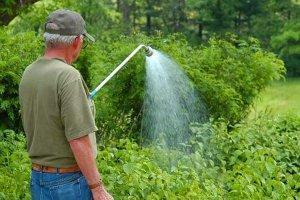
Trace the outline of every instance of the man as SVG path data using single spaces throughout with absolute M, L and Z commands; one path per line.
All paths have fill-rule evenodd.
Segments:
M 94 41 L 93 37 L 88 34 L 85 29 L 85 23 L 81 15 L 75 12 L 67 10 L 57 10 L 49 15 L 46 22 L 44 35 L 46 47 L 44 56 L 38 59 L 26 68 L 22 77 L 19 88 L 19 95 L 21 108 L 22 120 L 27 140 L 27 149 L 32 163 L 31 184 L 30 182 L 32 199 L 41 199 L 45 200 L 49 199 L 76 200 L 74 199 L 87 200 L 93 199 L 110 200 L 112 198 L 105 189 L 102 183 L 100 175 L 97 169 L 95 158 L 97 150 L 96 151 L 95 131 L 97 130 L 94 119 L 94 104 L 88 97 L 88 89 L 79 72 L 74 68 L 71 65 L 79 56 L 84 40 L 89 39 Z

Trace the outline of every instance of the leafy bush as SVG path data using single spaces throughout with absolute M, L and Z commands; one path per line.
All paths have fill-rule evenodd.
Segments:
M 226 40 L 211 39 L 206 47 L 198 48 L 184 47 L 187 43 L 183 40 L 181 45 L 176 44 L 174 37 L 165 41 L 161 48 L 179 62 L 195 84 L 205 100 L 211 114 L 215 118 L 223 118 L 233 124 L 247 116 L 249 109 L 252 104 L 254 99 L 257 95 L 262 90 L 274 79 L 278 79 L 286 72 L 282 61 L 276 58 L 274 54 L 265 51 L 261 49 L 257 40 L 250 38 L 249 41 L 239 41 L 233 36 Z
M 143 148 L 127 139 L 111 141 L 109 145 L 99 147 L 97 162 L 105 184 L 116 199 L 252 199 L 299 199 L 300 179 L 299 173 L 300 129 L 300 118 L 292 115 L 278 118 L 261 115 L 259 118 L 238 124 L 233 127 L 233 131 L 228 132 L 227 123 L 220 121 L 209 125 L 193 125 L 192 129 L 195 135 L 194 140 L 190 142 L 195 153 L 187 154 L 175 151 L 171 152 L 161 149 Z M 0 173 L 0 199 L 29 199 L 28 181 L 30 168 L 25 151 L 24 139 L 22 135 L 7 130 L 0 132 Z M 208 129 L 210 134 L 204 137 L 202 136 Z
M 24 12 L 9 24 L 9 29 L 15 32 L 21 32 L 25 30 L 34 30 L 38 33 L 42 32 L 44 21 L 49 12 L 64 6 L 82 13 L 88 23 L 89 27 L 96 35 L 98 39 L 97 44 L 85 51 L 77 65 L 87 81 L 89 86 L 95 86 L 140 43 L 150 44 L 155 48 L 168 54 L 180 64 L 193 81 L 205 100 L 211 115 L 215 118 L 223 117 L 233 124 L 244 118 L 255 97 L 271 80 L 280 78 L 285 72 L 283 63 L 272 54 L 261 49 L 258 41 L 252 38 L 247 41 L 240 41 L 234 36 L 229 36 L 227 40 L 211 39 L 207 46 L 193 48 L 188 43 L 186 39 L 179 35 L 163 36 L 159 35 L 152 37 L 147 37 L 141 34 L 134 35 L 130 37 L 116 36 L 111 24 L 117 24 L 119 20 L 119 15 L 102 3 L 92 2 L 73 3 L 73 0 L 64 1 L 50 0 L 44 0 L 33 4 L 28 12 Z M 127 126 L 123 131 L 138 130 L 144 91 L 144 62 L 141 55 L 134 58 L 120 74 L 101 91 L 101 99 L 98 98 L 96 103 L 99 111 L 97 117 L 98 125 L 107 133 L 116 127 L 111 121 L 120 115 L 124 118 L 130 112 L 137 124 Z M 106 24 L 96 24 L 102 22 Z
M 97 111 L 96 120 L 100 130 L 99 156 L 97 162 L 105 183 L 116 199 L 179 199 L 300 199 L 299 152 L 300 117 L 290 116 L 279 118 L 273 118 L 263 115 L 259 118 L 246 122 L 242 122 L 258 93 L 266 87 L 271 80 L 280 78 L 285 72 L 283 62 L 274 55 L 261 49 L 259 44 L 253 37 L 244 42 L 231 35 L 227 40 L 212 38 L 206 46 L 193 47 L 180 35 L 163 36 L 159 33 L 153 37 L 137 34 L 130 37 L 114 37 L 118 32 L 99 32 L 99 26 L 108 27 L 113 20 L 118 21 L 118 15 L 101 8 L 99 16 L 98 9 L 103 4 L 95 2 L 91 10 L 72 0 L 63 1 L 45 0 L 34 4 L 32 12 L 25 12 L 11 22 L 9 26 L 0 30 L 0 130 L 4 128 L 14 129 L 16 133 L 10 130 L 0 131 L 0 199 L 30 199 L 28 181 L 30 170 L 30 163 L 25 151 L 25 140 L 22 134 L 18 133 L 21 128 L 18 100 L 18 84 L 24 68 L 36 59 L 42 52 L 42 40 L 40 36 L 44 21 L 48 13 L 60 7 L 69 7 L 82 13 L 87 19 L 99 39 L 96 44 L 85 49 L 75 66 L 82 73 L 90 88 L 93 88 L 103 79 L 139 44 L 147 44 L 171 56 L 189 76 L 208 106 L 211 116 L 216 120 L 211 124 L 194 124 L 191 128 L 194 134 L 187 146 L 191 149 L 191 154 L 148 147 L 142 148 L 132 140 L 123 138 L 138 138 L 144 92 L 145 63 L 141 52 L 131 60 L 124 69 L 101 90 L 95 100 Z M 100 16 L 106 24 L 91 24 Z M 286 47 L 278 47 L 285 51 Z
M 40 38 L 36 36 L 34 32 L 29 32 L 12 35 L 4 29 L 0 29 L 0 84 L 0 120 L 1 122 L 0 127 L 3 126 L 15 129 L 21 129 L 21 123 L 19 111 L 18 92 L 18 87 L 20 79 L 25 68 L 27 66 L 41 55 L 43 45 Z
M 29 194 L 29 175 L 30 163 L 29 159 L 25 150 L 25 137 L 21 134 L 17 134 L 11 130 L 3 130 L 5 131 L 0 130 L 0 199 L 29 199 L 30 195 Z
M 75 65 L 82 73 L 90 88 L 93 88 L 103 79 L 135 48 L 141 43 L 148 44 L 168 54 L 181 65 L 194 83 L 208 107 L 212 117 L 217 118 L 221 117 L 233 124 L 243 119 L 257 94 L 268 85 L 271 80 L 280 78 L 284 71 L 283 63 L 272 54 L 261 50 L 256 40 L 244 41 L 238 41 L 233 38 L 229 41 L 212 39 L 207 46 L 194 48 L 190 46 L 184 38 L 178 35 L 165 37 L 161 36 L 147 37 L 141 34 L 130 37 L 122 36 L 115 41 L 105 38 L 83 51 L 79 61 Z M 137 132 L 139 129 L 144 92 L 145 64 L 143 53 L 139 53 L 128 63 L 126 67 L 103 88 L 96 99 L 97 114 L 96 119 L 103 136 L 113 135 L 113 137 L 121 138 L 130 132 Z M 1 36 L 0 69 L 1 73 L 0 78 L 1 83 L 0 92 L 0 116 L 4 125 L 11 128 L 20 126 L 20 119 L 18 111 L 17 91 L 18 85 L 22 72 L 26 66 L 35 60 L 42 52 L 42 41 L 40 36 L 36 36 L 33 32 L 13 34 L 3 28 L 0 32 Z M 121 131 L 115 131 L 121 127 Z
M 132 37 L 121 37 L 117 40 L 108 42 L 102 41 L 85 52 L 78 64 L 78 66 L 88 65 L 89 84 L 93 89 L 102 80 L 132 51 L 140 44 L 149 44 L 156 49 L 166 52 L 181 65 L 194 83 L 209 108 L 211 116 L 216 119 L 221 117 L 233 124 L 243 119 L 248 113 L 249 109 L 258 93 L 266 87 L 270 81 L 281 78 L 285 72 L 285 69 L 282 61 L 276 58 L 274 54 L 263 51 L 255 39 L 249 39 L 249 41 L 238 41 L 235 37 L 231 37 L 228 41 L 223 40 L 211 39 L 207 46 L 194 48 L 188 45 L 187 41 L 179 35 L 165 37 L 159 36 L 149 38 L 143 35 L 139 34 Z M 112 135 L 108 132 L 118 127 L 115 125 L 116 117 L 126 115 L 130 112 L 132 117 L 132 121 L 138 123 L 134 124 L 128 123 L 127 128 L 124 128 L 123 133 L 128 133 L 129 130 L 138 131 L 140 119 L 142 115 L 141 110 L 143 102 L 144 90 L 145 62 L 141 52 L 129 62 L 126 67 L 101 90 L 96 98 L 96 106 L 98 110 L 97 121 L 98 126 L 104 125 L 102 133 Z
M 226 195 L 228 199 L 262 199 L 266 197 L 273 199 L 292 199 L 292 197 L 299 197 L 299 182 L 300 178 L 299 173 L 299 156 L 294 153 L 300 150 L 299 144 L 300 134 L 300 117 L 291 115 L 281 118 L 272 118 L 262 114 L 259 118 L 235 125 L 232 132 L 228 132 L 226 123 L 221 122 L 213 125 L 212 134 L 207 145 L 199 140 L 194 144 L 203 150 L 198 152 L 201 156 L 211 159 L 213 165 L 218 167 L 222 173 L 219 178 L 223 183 L 228 193 Z M 204 132 L 200 129 L 194 126 L 194 131 L 199 139 Z
M 126 140 L 120 140 L 116 144 L 102 150 L 98 159 L 99 166 L 108 186 L 116 198 L 124 198 L 129 196 L 133 199 L 174 199 L 178 198 L 195 199 L 269 199 L 291 199 L 299 196 L 299 159 L 297 155 L 299 151 L 300 127 L 300 118 L 296 116 L 290 116 L 273 119 L 263 114 L 259 119 L 235 125 L 232 132 L 227 132 L 227 124 L 223 122 L 214 123 L 212 126 L 194 125 L 193 130 L 197 137 L 195 145 L 195 154 L 185 155 L 179 152 L 168 153 L 163 150 L 155 150 L 147 148 L 142 149 Z M 207 128 L 211 129 L 211 135 L 206 141 L 201 140 L 203 133 L 207 133 Z

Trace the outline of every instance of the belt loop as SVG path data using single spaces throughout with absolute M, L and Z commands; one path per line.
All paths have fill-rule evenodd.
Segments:
M 59 168 L 56 168 L 56 173 L 59 173 Z

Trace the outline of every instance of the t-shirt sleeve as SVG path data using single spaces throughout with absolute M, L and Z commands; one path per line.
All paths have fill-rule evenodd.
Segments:
M 61 116 L 62 122 L 64 126 L 65 132 L 66 137 L 68 141 L 87 135 L 97 130 L 93 116 L 85 90 L 81 79 L 79 78 L 72 81 L 67 84 L 61 89 L 60 94 Z

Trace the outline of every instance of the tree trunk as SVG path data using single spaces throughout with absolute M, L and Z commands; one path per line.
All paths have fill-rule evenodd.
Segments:
M 181 30 L 183 27 L 183 25 L 186 21 L 186 15 L 185 11 L 186 5 L 186 0 L 179 0 L 178 5 L 179 3 L 178 10 L 178 15 L 177 26 L 177 30 Z
M 199 36 L 200 40 L 203 40 L 203 31 L 204 27 L 202 23 L 203 22 L 198 22 L 198 38 Z
M 151 15 L 148 13 L 146 17 L 146 26 L 147 34 L 150 35 L 151 35 L 152 27 L 151 19 Z
M 221 5 L 221 3 L 222 5 L 221 0 L 217 0 L 216 5 L 216 16 L 217 24 L 217 28 L 221 29 L 224 28 L 223 17 L 222 9 Z
M 237 34 L 240 35 L 241 33 L 240 29 L 241 25 L 241 11 L 238 11 L 237 18 L 236 16 L 235 23 L 235 29 Z
M 251 20 L 251 16 L 248 16 L 247 19 L 248 35 L 251 35 L 252 31 L 252 25 Z
M 117 0 L 116 4 L 117 8 L 116 9 L 119 13 L 120 9 L 120 6 L 121 2 L 120 1 L 122 0 Z
M 182 24 L 186 19 L 185 13 L 184 8 L 185 10 L 185 0 L 178 0 L 174 6 L 173 9 L 172 17 L 173 23 L 173 31 L 177 32 L 180 31 L 183 25 Z
M 133 0 L 132 6 L 133 20 L 132 21 L 134 31 L 136 28 L 136 0 Z
M 176 20 L 177 22 L 176 17 L 176 11 L 177 10 L 173 9 L 172 19 L 173 23 L 173 30 L 175 33 L 177 29 L 177 25 Z
M 147 35 L 151 35 L 152 30 L 151 13 L 152 15 L 151 10 L 151 5 L 150 0 L 147 0 L 147 4 L 146 15 L 146 29 Z
M 131 7 L 128 2 L 129 1 L 124 0 L 122 2 L 121 0 L 120 9 L 121 7 L 122 17 L 123 25 L 125 34 L 130 34 L 131 30 L 131 23 L 130 19 L 131 11 Z

